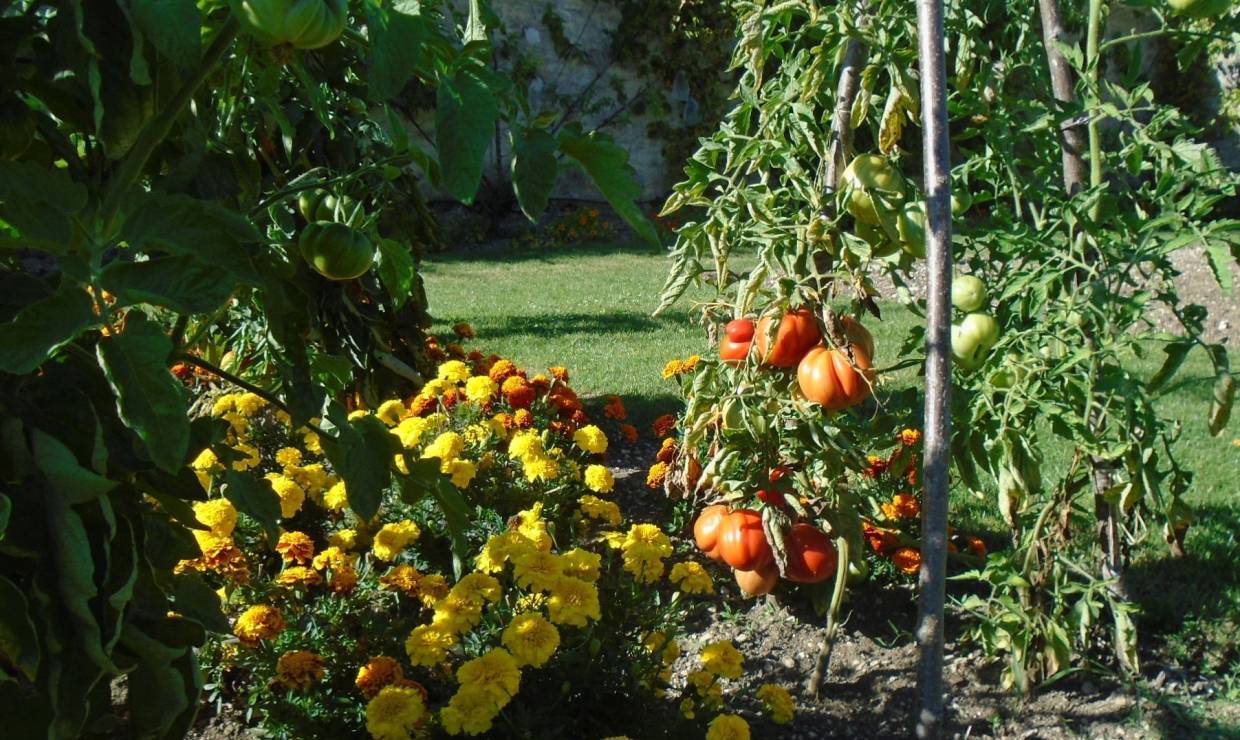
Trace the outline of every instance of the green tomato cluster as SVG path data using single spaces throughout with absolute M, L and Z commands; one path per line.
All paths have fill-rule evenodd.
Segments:
M 300 235 L 298 245 L 302 257 L 315 271 L 330 280 L 341 281 L 354 279 L 368 272 L 375 260 L 375 248 L 364 233 L 344 224 L 327 221 L 317 221 L 307 225 Z
M 997 321 L 989 314 L 980 312 L 987 302 L 987 291 L 984 283 L 977 276 L 965 275 L 953 279 L 952 298 L 953 307 L 967 314 L 960 323 L 953 325 L 951 332 L 951 346 L 953 358 L 962 369 L 971 371 L 981 366 L 1000 337 L 1000 328 Z
M 855 234 L 870 244 L 874 257 L 888 257 L 902 249 L 914 258 L 923 259 L 926 255 L 926 210 L 924 200 L 906 200 L 905 182 L 897 170 L 882 156 L 874 154 L 863 154 L 856 157 L 843 172 L 842 178 L 848 192 L 846 208 L 856 221 Z M 972 199 L 967 193 L 951 195 L 951 209 L 954 216 L 962 215 L 971 205 Z
M 268 46 L 289 45 L 298 49 L 318 49 L 331 43 L 341 36 L 347 24 L 348 14 L 348 0 L 232 0 L 233 10 L 245 29 L 261 43 Z

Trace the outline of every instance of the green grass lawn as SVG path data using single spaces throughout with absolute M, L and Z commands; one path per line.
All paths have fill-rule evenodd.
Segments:
M 422 267 L 429 301 L 440 332 L 458 321 L 470 321 L 478 333 L 472 347 L 506 356 L 532 371 L 563 364 L 572 372 L 574 386 L 586 395 L 621 394 L 637 423 L 646 423 L 657 414 L 677 410 L 679 398 L 674 382 L 661 380 L 660 370 L 669 358 L 710 352 L 702 328 L 691 323 L 693 292 L 662 317 L 651 318 L 668 266 L 664 251 L 646 246 L 598 245 L 535 250 L 505 247 L 435 256 Z M 1183 435 L 1178 448 L 1182 462 L 1197 474 L 1188 500 L 1202 517 L 1188 537 L 1189 558 L 1169 560 L 1152 521 L 1150 536 L 1135 553 L 1131 582 L 1146 612 L 1145 624 L 1164 638 L 1171 653 L 1184 662 L 1226 671 L 1229 665 L 1240 684 L 1234 635 L 1240 628 L 1240 502 L 1240 451 L 1231 441 L 1240 436 L 1239 412 L 1219 438 L 1207 435 L 1204 419 L 1210 398 L 1210 366 L 1203 354 L 1195 353 L 1160 398 L 1160 413 L 1183 423 Z M 885 304 L 883 320 L 866 322 L 880 346 L 897 347 L 917 318 L 898 304 Z M 991 502 L 978 502 L 966 493 L 956 502 L 958 520 L 999 530 Z M 1138 372 L 1152 375 L 1162 354 L 1135 361 Z M 915 372 L 903 372 L 895 382 L 915 382 Z

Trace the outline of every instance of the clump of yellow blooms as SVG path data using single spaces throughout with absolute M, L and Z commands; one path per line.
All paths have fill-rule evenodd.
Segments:
M 589 489 L 597 493 L 610 493 L 614 487 L 614 476 L 611 470 L 605 466 L 596 464 L 592 464 L 587 467 L 584 474 L 584 482 Z
M 385 524 L 375 533 L 372 545 L 372 551 L 375 557 L 384 561 L 393 561 L 404 549 L 415 541 L 420 535 L 420 529 L 417 524 L 410 520 L 401 520 L 403 521 Z
M 656 581 L 662 576 L 664 569 L 663 559 L 672 554 L 672 546 L 669 538 L 655 524 L 640 523 L 632 526 L 627 534 L 621 547 L 624 561 L 624 569 L 633 574 L 638 582 L 651 583 Z
M 424 723 L 428 715 L 422 694 L 414 688 L 390 685 L 381 689 L 368 703 L 366 709 L 366 729 L 375 740 L 409 740 Z
M 688 561 L 675 564 L 672 568 L 669 577 L 670 581 L 677 584 L 682 592 L 689 594 L 710 594 L 714 593 L 713 581 L 710 575 L 700 563 L 693 561 Z
M 273 639 L 277 635 L 285 628 L 285 622 L 281 611 L 274 607 L 266 605 L 257 605 L 249 608 L 238 617 L 234 625 L 234 633 L 243 644 L 252 646 L 257 645 L 260 641 Z
M 791 695 L 784 687 L 768 683 L 761 686 L 757 693 L 758 700 L 762 702 L 771 720 L 777 724 L 789 724 L 795 717 L 795 703 Z
M 318 655 L 312 652 L 303 650 L 286 651 L 278 658 L 276 666 L 276 676 L 279 683 L 287 688 L 295 690 L 307 690 L 311 684 L 323 677 L 324 673 L 323 659 Z

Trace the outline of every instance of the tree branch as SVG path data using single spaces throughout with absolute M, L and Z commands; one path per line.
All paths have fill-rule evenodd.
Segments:
M 1075 88 L 1072 69 L 1059 46 L 1066 42 L 1057 0 L 1039 0 L 1039 6 L 1044 43 L 1052 84 L 1052 88 L 1055 99 L 1062 104 L 1072 104 L 1075 99 Z M 1086 178 L 1083 154 L 1086 143 L 1079 128 L 1073 126 L 1060 129 L 1062 151 L 1064 187 L 1070 194 L 1083 187 Z

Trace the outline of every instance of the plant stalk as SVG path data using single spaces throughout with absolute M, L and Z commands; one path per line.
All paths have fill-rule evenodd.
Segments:
M 807 683 L 805 690 L 817 700 L 829 666 L 830 657 L 839 628 L 839 613 L 847 587 L 848 571 L 851 556 L 847 537 L 838 537 L 836 541 L 837 555 L 837 570 L 831 602 L 828 613 L 827 624 L 816 660 L 815 666 Z
M 948 495 L 951 429 L 951 363 L 950 350 L 952 251 L 950 195 L 950 147 L 947 108 L 943 0 L 917 0 L 919 63 L 921 82 L 923 149 L 923 171 L 927 218 L 926 229 L 928 280 L 924 472 L 925 488 L 922 513 L 922 559 L 919 577 L 920 602 L 917 638 L 921 653 L 919 668 L 920 709 L 915 732 L 920 739 L 942 737 L 945 717 L 943 689 L 944 614 L 947 547 Z

